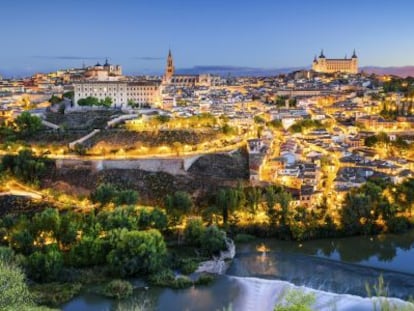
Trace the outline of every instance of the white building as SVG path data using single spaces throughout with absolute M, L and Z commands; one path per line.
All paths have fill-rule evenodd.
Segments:
M 160 102 L 160 81 L 135 81 L 137 82 L 129 81 L 86 81 L 74 83 L 74 103 L 76 107 L 78 104 L 78 100 L 89 97 L 95 97 L 101 100 L 103 100 L 108 97 L 112 99 L 113 105 L 119 107 L 124 107 L 129 104 L 135 104 L 140 106 L 148 104 L 149 105 L 153 105 Z

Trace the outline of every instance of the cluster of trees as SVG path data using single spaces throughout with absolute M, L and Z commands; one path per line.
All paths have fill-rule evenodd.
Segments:
M 307 119 L 303 119 L 296 122 L 289 128 L 289 131 L 292 133 L 303 133 L 304 130 L 307 130 L 319 128 L 324 128 L 323 124 L 318 120 Z
M 0 141 L 4 143 L 13 142 L 19 139 L 23 140 L 35 136 L 43 127 L 41 119 L 39 117 L 32 115 L 28 112 L 24 111 L 14 120 L 14 123 L 7 125 L 4 124 L 0 126 Z
M 119 207 L 111 211 L 107 211 L 84 213 L 67 212 L 60 215 L 57 209 L 49 208 L 32 216 L 22 215 L 18 217 L 6 216 L 0 220 L 0 233 L 1 243 L 9 247 L 17 253 L 23 255 L 22 264 L 29 277 L 35 281 L 46 282 L 58 280 L 65 268 L 73 267 L 87 267 L 99 265 L 106 265 L 111 273 L 116 276 L 146 275 L 154 272 L 166 264 L 167 249 L 161 231 L 166 230 L 167 221 L 165 213 L 156 208 Z
M 412 77 L 402 78 L 394 77 L 389 81 L 385 81 L 383 84 L 383 89 L 385 93 L 392 92 L 399 92 L 403 93 L 407 96 L 411 97 L 414 96 L 414 78 Z
M 27 149 L 23 149 L 16 155 L 5 155 L 2 159 L 0 167 L 0 172 L 7 173 L 25 182 L 32 183 L 37 183 L 46 171 L 48 161 L 44 158 L 36 157 L 31 150 Z
M 195 209 L 189 195 L 184 192 L 177 192 L 172 195 L 168 195 L 165 201 L 165 206 L 170 226 L 181 225 L 188 215 L 195 215 L 202 216 L 203 221 L 209 224 L 222 224 L 230 233 L 247 233 L 259 236 L 272 236 L 284 239 L 306 239 L 333 235 L 336 228 L 331 217 L 327 213 L 325 204 L 312 209 L 292 206 L 292 195 L 282 188 L 277 186 L 259 187 L 244 187 L 239 186 L 234 188 L 222 188 L 212 195 L 209 201 L 209 205 L 201 210 Z M 259 214 L 264 215 L 259 222 L 254 221 Z
M 282 107 L 286 105 L 286 100 L 288 100 L 289 106 L 292 107 L 296 106 L 297 102 L 296 98 L 290 98 L 287 96 L 276 96 L 274 100 L 270 103 L 272 103 L 279 107 Z
M 341 212 L 341 221 L 343 229 L 347 234 L 376 234 L 380 232 L 405 232 L 410 226 L 407 215 L 411 216 L 411 209 L 414 202 L 414 179 L 409 179 L 401 184 L 396 185 L 379 180 L 373 179 L 359 188 L 352 189 L 346 196 Z
M 387 149 L 391 147 L 400 150 L 406 150 L 409 148 L 409 144 L 402 138 L 400 136 L 398 137 L 393 141 L 391 141 L 390 137 L 385 133 L 384 132 L 380 132 L 379 134 L 366 137 L 364 140 L 364 144 L 369 147 L 381 147 Z
M 394 120 L 399 116 L 412 116 L 413 114 L 413 102 L 402 102 L 402 104 L 398 106 L 395 102 L 385 101 L 384 100 L 383 106 L 380 112 L 380 115 L 384 118 L 390 120 Z
M 218 254 L 222 250 L 226 249 L 225 237 L 226 238 L 225 232 L 219 229 L 216 225 L 212 225 L 208 227 L 205 227 L 201 218 L 190 218 L 187 222 L 186 226 L 184 230 L 184 237 L 185 241 L 188 245 L 196 247 L 202 249 L 207 255 L 214 254 Z
M 79 106 L 98 106 L 105 107 L 109 108 L 112 104 L 113 102 L 111 98 L 109 97 L 107 97 L 104 99 L 99 100 L 98 98 L 91 96 L 88 97 L 77 100 L 79 101 L 77 102 Z
M 98 203 L 102 205 L 105 205 L 109 203 L 113 203 L 117 205 L 136 205 L 139 199 L 139 195 L 137 191 L 132 190 L 128 189 L 121 189 L 118 187 L 109 183 L 104 183 L 99 185 L 91 194 L 91 198 L 92 202 Z

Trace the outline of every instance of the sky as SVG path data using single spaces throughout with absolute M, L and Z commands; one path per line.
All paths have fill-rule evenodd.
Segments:
M 144 74 L 161 73 L 165 65 L 168 49 L 171 48 L 176 68 L 191 68 L 195 66 L 232 66 L 266 68 L 280 68 L 310 66 L 312 59 L 323 47 L 326 57 L 338 58 L 351 55 L 355 47 L 360 60 L 360 65 L 391 66 L 414 65 L 414 17 L 414 1 L 409 0 L 186 0 L 0 0 L 0 75 L 22 75 L 56 70 L 62 68 L 81 67 L 83 63 L 91 65 L 108 57 L 111 63 L 122 65 L 126 74 Z

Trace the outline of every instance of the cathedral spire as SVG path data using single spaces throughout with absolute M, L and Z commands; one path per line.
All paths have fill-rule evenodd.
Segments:
M 319 58 L 325 58 L 324 52 L 322 48 L 321 51 Z
M 170 81 L 172 77 L 174 74 L 175 70 L 173 62 L 173 58 L 172 56 L 171 49 L 169 49 L 167 60 L 167 64 L 165 72 L 165 76 L 164 77 L 166 81 Z

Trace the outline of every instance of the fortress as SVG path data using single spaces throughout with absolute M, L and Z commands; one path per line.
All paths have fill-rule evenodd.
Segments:
M 330 59 L 326 58 L 322 50 L 318 58 L 315 56 L 312 64 L 312 68 L 315 72 L 326 73 L 332 73 L 339 72 L 353 74 L 358 74 L 358 58 L 354 50 L 351 58 L 346 57 L 342 59 Z

